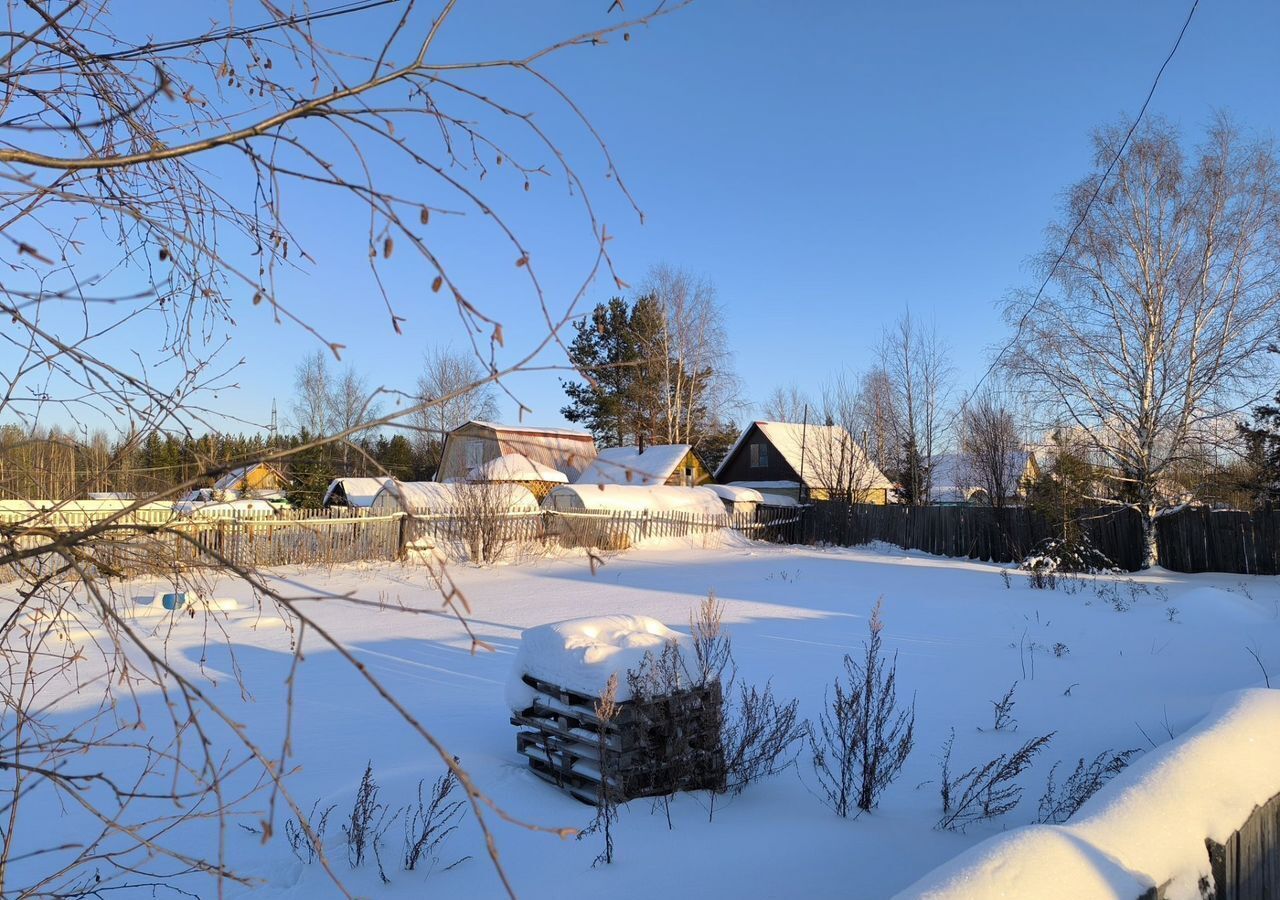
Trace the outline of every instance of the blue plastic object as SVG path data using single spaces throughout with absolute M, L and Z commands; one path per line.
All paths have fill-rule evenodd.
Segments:
M 180 609 L 185 605 L 187 598 L 186 592 L 179 592 L 175 593 L 164 593 L 161 598 L 162 605 L 165 609 L 172 610 Z

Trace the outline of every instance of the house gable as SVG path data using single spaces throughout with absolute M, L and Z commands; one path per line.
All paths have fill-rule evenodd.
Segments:
M 752 423 L 739 438 L 715 472 L 715 480 L 723 484 L 740 481 L 747 482 L 772 482 L 783 481 L 800 482 L 799 475 L 760 427 L 758 423 Z

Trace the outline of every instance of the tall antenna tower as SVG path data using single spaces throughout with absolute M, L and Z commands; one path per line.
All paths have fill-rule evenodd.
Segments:
M 270 442 L 274 444 L 278 434 L 278 418 L 276 401 L 273 397 L 270 422 L 268 430 Z

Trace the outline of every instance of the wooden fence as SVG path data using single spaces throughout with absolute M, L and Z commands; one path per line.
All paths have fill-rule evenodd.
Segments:
M 1252 512 L 1211 510 L 1203 508 L 1187 508 L 1159 517 L 1157 529 L 1158 560 L 1161 566 L 1178 572 L 1224 572 L 1255 575 L 1280 575 L 1280 512 L 1269 508 Z
M 138 521 L 125 517 L 113 521 L 104 531 L 86 540 L 84 557 L 100 572 L 115 576 L 153 575 L 186 568 L 215 566 L 225 562 L 245 568 L 291 565 L 326 565 L 367 560 L 394 560 L 400 556 L 404 545 L 403 515 L 370 516 L 362 512 L 332 513 L 320 510 L 310 517 L 297 514 L 304 511 L 290 511 L 281 516 L 171 517 L 162 522 Z M 42 547 L 61 531 L 82 528 L 95 522 L 41 522 L 37 524 L 5 527 L 4 540 L 9 546 L 26 549 Z M 61 557 L 51 553 L 30 558 L 20 566 L 26 576 L 52 571 L 62 565 Z M 16 578 L 19 569 L 10 565 L 5 574 Z
M 1021 561 L 1042 541 L 1058 533 L 1051 522 L 1031 509 L 1016 507 L 1007 508 L 879 505 L 853 504 L 825 500 L 810 507 L 805 530 L 805 542 L 845 546 L 881 542 L 938 555 L 998 562 Z M 1082 510 L 1077 519 L 1095 547 L 1120 568 L 1134 572 L 1142 562 L 1142 530 L 1137 512 L 1127 509 Z
M 1273 900 L 1280 897 L 1280 794 L 1261 806 L 1256 807 L 1248 820 L 1222 844 L 1206 839 L 1213 884 L 1212 897 L 1216 900 Z
M 997 562 L 1021 561 L 1042 541 L 1057 534 L 1053 524 L 1026 508 L 876 506 L 825 501 L 806 507 L 762 507 L 751 513 L 713 516 L 686 512 L 589 510 L 473 515 L 371 515 L 366 509 L 298 510 L 218 516 L 176 516 L 149 510 L 116 518 L 113 530 L 94 539 L 95 552 L 107 567 L 122 574 L 137 574 L 165 566 L 206 566 L 221 558 L 241 566 L 319 565 L 400 558 L 408 546 L 436 546 L 453 558 L 489 563 L 517 545 L 538 553 L 544 545 L 622 550 L 649 539 L 706 536 L 727 527 L 753 539 L 790 544 L 815 543 L 845 546 L 882 542 L 939 555 Z M 1188 508 L 1157 519 L 1159 564 L 1173 571 L 1280 575 L 1280 511 L 1238 512 Z M 1122 569 L 1135 571 L 1142 562 L 1142 530 L 1137 512 L 1125 508 L 1079 512 L 1078 520 L 1096 548 Z M 100 519 L 79 510 L 73 514 L 42 512 L 40 518 L 0 524 L 12 546 L 33 546 L 53 531 L 84 527 Z
M 156 575 L 182 568 L 215 566 L 224 561 L 245 568 L 293 565 L 328 565 L 358 561 L 400 559 L 413 548 L 438 547 L 453 559 L 492 563 L 514 549 L 538 553 L 547 545 L 621 550 L 651 538 L 707 536 L 726 528 L 760 540 L 799 544 L 803 538 L 804 520 L 801 508 L 762 508 L 755 513 L 714 516 L 680 512 L 604 511 L 429 515 L 371 515 L 362 510 L 288 511 L 274 515 L 194 516 L 170 517 L 159 523 L 121 519 L 88 542 L 99 571 L 118 576 Z M 57 532 L 92 523 L 91 522 L 0 525 L 5 542 L 14 547 L 43 547 Z M 23 567 L 24 574 L 43 573 L 61 564 L 58 557 L 48 554 L 30 559 Z M 11 566 L 6 574 L 13 578 L 19 573 Z

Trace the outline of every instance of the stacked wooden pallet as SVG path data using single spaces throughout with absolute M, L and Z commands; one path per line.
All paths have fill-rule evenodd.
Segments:
M 512 716 L 511 722 L 522 730 L 517 733 L 517 751 L 527 758 L 532 772 L 586 803 L 597 804 L 607 789 L 613 802 L 694 790 L 724 790 L 725 776 L 723 753 L 720 743 L 722 696 L 719 682 L 678 690 L 666 695 L 620 701 L 616 715 L 604 723 L 596 714 L 596 699 L 526 675 L 522 680 L 536 692 L 532 704 Z

